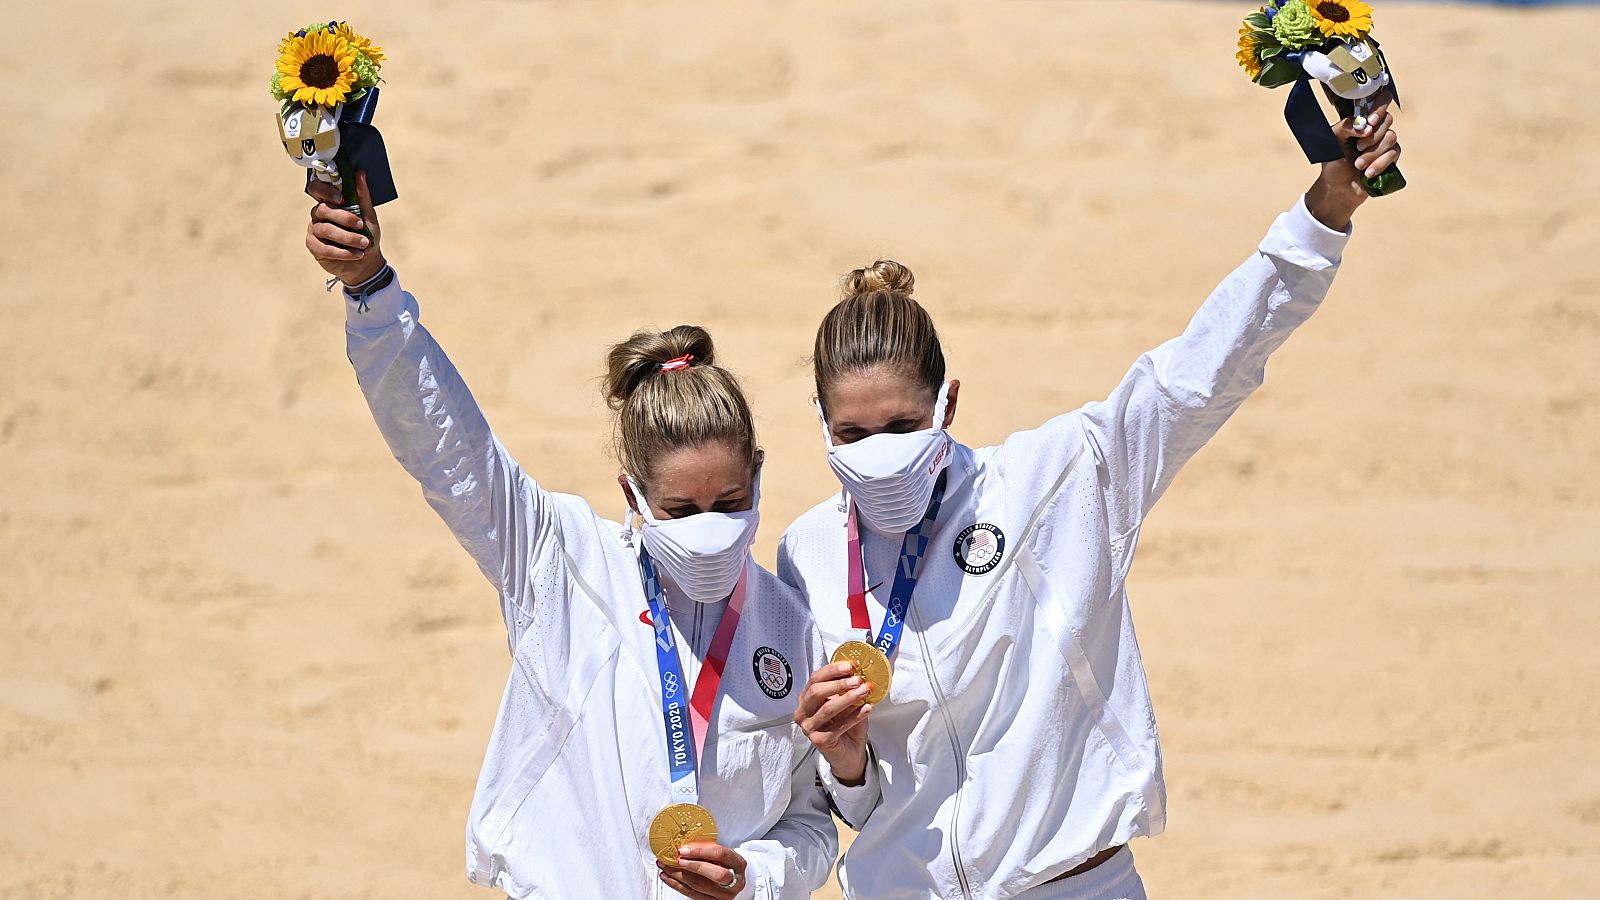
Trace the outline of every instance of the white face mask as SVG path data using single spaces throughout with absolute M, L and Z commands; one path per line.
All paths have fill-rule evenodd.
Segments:
M 706 512 L 675 519 L 659 520 L 654 517 L 640 487 L 630 474 L 627 478 L 643 520 L 642 540 L 654 563 L 672 584 L 691 600 L 702 603 L 718 602 L 731 594 L 744 570 L 759 522 L 760 476 L 758 471 L 753 482 L 753 501 L 750 510 L 731 513 Z
M 834 445 L 825 419 L 823 425 L 830 467 L 856 505 L 859 515 L 869 528 L 885 534 L 902 534 L 920 522 L 930 501 L 938 473 L 948 464 L 950 457 L 950 439 L 943 429 L 949 386 L 946 382 L 938 392 L 931 429 L 903 434 L 879 433 L 848 444 Z

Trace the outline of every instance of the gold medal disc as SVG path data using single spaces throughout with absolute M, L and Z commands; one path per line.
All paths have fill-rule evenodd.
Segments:
M 892 679 L 892 669 L 889 661 L 883 652 L 874 646 L 860 641 L 850 641 L 840 645 L 834 652 L 831 658 L 832 663 L 849 663 L 853 665 L 858 676 L 870 686 L 865 703 L 876 705 L 888 696 Z
M 668 806 L 656 815 L 649 826 L 648 837 L 651 850 L 659 861 L 670 866 L 678 866 L 678 849 L 686 843 L 701 842 L 717 842 L 718 833 L 714 819 L 708 810 L 696 804 L 680 803 Z

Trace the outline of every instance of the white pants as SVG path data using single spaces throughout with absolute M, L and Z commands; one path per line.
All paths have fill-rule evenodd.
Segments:
M 1131 850 L 1124 846 L 1108 860 L 1093 869 L 1079 875 L 1035 887 L 1018 896 L 1015 900 L 1148 900 L 1142 882 L 1135 868 Z

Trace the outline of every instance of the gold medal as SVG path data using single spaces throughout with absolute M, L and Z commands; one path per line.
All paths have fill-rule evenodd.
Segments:
M 716 842 L 718 835 L 714 819 L 708 810 L 696 804 L 680 803 L 668 806 L 656 815 L 649 826 L 648 838 L 651 849 L 658 860 L 669 866 L 678 866 L 678 850 L 683 844 L 697 842 Z
M 855 669 L 855 673 L 870 686 L 865 703 L 876 705 L 888 696 L 892 679 L 892 668 L 886 655 L 875 646 L 859 641 L 850 641 L 840 645 L 831 656 L 832 663 L 850 663 Z

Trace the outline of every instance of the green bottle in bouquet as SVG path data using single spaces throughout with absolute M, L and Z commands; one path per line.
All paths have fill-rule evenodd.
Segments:
M 1395 193 L 1406 186 L 1406 181 L 1398 166 L 1391 166 L 1370 179 L 1364 172 L 1360 174 L 1360 180 L 1364 188 L 1370 196 L 1377 197 Z M 1373 98 L 1369 97 L 1354 101 L 1344 101 L 1334 104 L 1342 117 L 1354 118 L 1359 125 L 1370 119 L 1375 106 Z M 1359 153 L 1355 139 L 1347 140 L 1347 149 L 1352 158 Z

